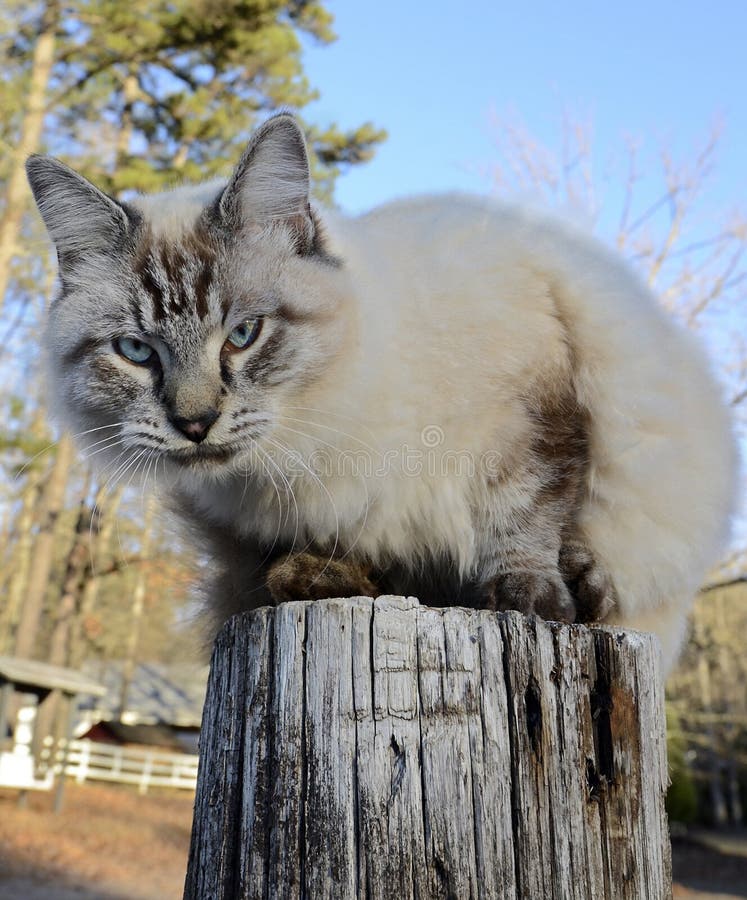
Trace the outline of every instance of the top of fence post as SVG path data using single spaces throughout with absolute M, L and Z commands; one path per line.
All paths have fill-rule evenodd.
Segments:
M 668 900 L 671 896 L 671 867 L 664 798 L 667 781 L 663 696 L 655 638 L 610 628 L 555 625 L 512 613 L 425 608 L 412 599 L 386 597 L 284 604 L 235 617 L 221 633 L 215 645 L 201 736 L 201 760 L 185 898 L 208 898 L 438 898 L 616 900 Z

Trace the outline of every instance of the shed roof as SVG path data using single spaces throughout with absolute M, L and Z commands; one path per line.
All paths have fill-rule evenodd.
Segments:
M 151 724 L 162 723 L 180 727 L 200 727 L 208 673 L 208 665 L 182 664 L 140 663 L 136 668 L 130 681 L 127 699 L 127 707 L 122 716 L 123 720 L 130 724 Z M 84 663 L 85 671 L 108 688 L 107 695 L 101 702 L 83 704 L 82 708 L 94 707 L 95 715 L 90 718 L 110 720 L 119 718 L 122 687 L 122 661 L 117 661 Z
M 116 721 L 102 721 L 95 724 L 81 737 L 96 740 L 102 740 L 102 734 L 120 743 L 129 744 L 138 744 L 165 748 L 177 752 L 185 752 L 185 749 L 176 731 L 167 725 L 159 724 L 145 724 L 129 725 Z
M 83 695 L 104 696 L 107 689 L 98 682 L 93 680 L 76 670 L 52 665 L 38 661 L 18 657 L 0 656 L 0 683 L 11 683 L 19 689 L 35 693 L 57 689 L 68 695 Z

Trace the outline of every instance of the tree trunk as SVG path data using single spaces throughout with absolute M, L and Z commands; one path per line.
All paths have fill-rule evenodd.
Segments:
M 74 623 L 71 638 L 70 666 L 79 667 L 85 656 L 86 636 L 87 624 L 95 609 L 101 578 L 100 571 L 104 561 L 109 559 L 111 542 L 124 489 L 121 485 L 114 490 L 107 501 L 107 489 L 106 485 L 99 487 L 94 502 L 94 540 L 85 577 L 78 614 Z
M 89 552 L 88 537 L 91 520 L 91 510 L 87 501 L 87 496 L 90 485 L 90 473 L 83 488 L 71 549 L 67 557 L 66 570 L 59 599 L 54 612 L 54 622 L 50 639 L 49 649 L 44 661 L 57 666 L 67 666 L 69 662 L 69 654 L 71 629 L 75 618 L 87 557 Z M 53 692 L 41 706 L 38 712 L 35 729 L 35 743 L 41 748 L 41 741 L 48 736 L 58 739 L 64 736 L 66 721 L 60 721 L 60 711 L 66 709 L 58 692 Z
M 13 630 L 18 620 L 29 577 L 33 542 L 34 515 L 40 492 L 38 485 L 32 477 L 24 488 L 15 528 L 16 537 L 12 554 L 8 562 L 10 571 L 5 602 L 0 610 L 0 633 L 4 642 L 2 653 L 10 652 Z
M 88 501 L 91 479 L 89 471 L 82 488 L 78 516 L 76 521 L 72 543 L 67 557 L 66 568 L 59 600 L 54 615 L 54 623 L 47 657 L 47 661 L 53 665 L 66 666 L 69 661 L 70 636 L 81 592 L 84 575 L 90 550 L 89 539 L 92 511 Z
M 34 529 L 36 512 L 41 490 L 40 478 L 38 470 L 45 461 L 42 454 L 41 463 L 31 459 L 26 466 L 26 483 L 22 491 L 20 508 L 17 515 L 14 529 L 15 537 L 13 551 L 8 562 L 7 594 L 5 603 L 0 609 L 0 634 L 4 643 L 0 652 L 5 653 L 12 652 L 14 642 L 13 631 L 18 621 L 29 579 L 34 542 Z M 34 439 L 43 440 L 46 433 L 45 423 L 46 417 L 40 406 L 37 406 L 28 430 Z
M 58 444 L 56 457 L 44 489 L 42 501 L 43 505 L 40 528 L 34 546 L 31 571 L 27 587 L 26 596 L 21 610 L 15 642 L 15 655 L 29 658 L 33 651 L 54 558 L 54 549 L 58 520 L 64 505 L 66 488 L 74 456 L 72 440 L 68 435 L 63 435 Z
M 39 31 L 33 51 L 28 92 L 18 141 L 12 149 L 3 215 L 0 219 L 0 312 L 3 307 L 11 272 L 11 263 L 17 247 L 19 230 L 29 194 L 25 174 L 25 160 L 29 154 L 39 149 L 44 122 L 46 93 L 54 64 L 56 33 L 59 17 L 59 3 L 49 1 L 45 6 Z
M 137 651 L 145 600 L 147 581 L 147 573 L 146 566 L 140 565 L 137 570 L 136 582 L 133 590 L 130 621 L 130 628 L 126 641 L 125 657 L 123 665 L 119 712 L 120 720 L 126 711 L 130 687 L 134 674 L 137 662 Z M 140 552 L 143 558 L 147 560 L 152 540 L 153 521 L 155 512 L 156 499 L 152 496 L 148 499 L 144 518 Z
M 200 743 L 201 759 L 185 898 L 355 898 L 523 900 L 667 900 L 672 897 L 670 853 L 664 802 L 667 779 L 663 694 L 656 642 L 651 636 L 600 627 L 560 626 L 510 613 L 420 607 L 414 599 L 388 597 L 285 604 L 234 617 L 219 635 L 214 651 Z

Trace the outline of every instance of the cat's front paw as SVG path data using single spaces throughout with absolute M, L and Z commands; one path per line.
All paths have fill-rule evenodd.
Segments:
M 498 575 L 490 584 L 488 594 L 488 607 L 498 611 L 517 610 L 526 614 L 535 614 L 546 620 L 572 624 L 576 618 L 576 605 L 568 589 L 559 574 L 527 572 L 509 572 Z
M 302 552 L 281 557 L 270 565 L 266 577 L 267 586 L 274 603 L 358 596 L 376 597 L 379 592 L 369 577 L 367 568 L 359 564 L 345 560 L 340 561 L 306 552 Z
M 559 564 L 563 578 L 574 600 L 576 608 L 576 621 L 585 623 L 603 620 L 617 603 L 616 593 L 611 578 L 586 545 L 578 541 L 570 541 L 561 547 Z

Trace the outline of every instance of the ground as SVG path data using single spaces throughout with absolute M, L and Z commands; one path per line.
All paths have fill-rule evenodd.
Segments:
M 6 900 L 177 900 L 181 898 L 188 851 L 193 799 L 189 793 L 155 792 L 143 797 L 125 787 L 67 784 L 63 813 L 57 816 L 51 814 L 52 796 L 44 793 L 29 796 L 29 809 L 18 809 L 14 792 L 0 791 L 0 897 Z M 674 841 L 675 900 L 742 900 L 747 897 L 747 834 L 726 836 L 698 833 Z
M 673 841 L 673 866 L 675 877 L 675 900 L 740 900 L 747 897 L 747 832 L 729 833 L 692 832 L 688 838 L 678 838 Z
M 193 797 L 189 792 L 159 791 L 140 797 L 135 790 L 120 786 L 78 785 L 70 783 L 66 785 L 64 808 L 58 816 L 51 814 L 53 796 L 45 793 L 29 794 L 29 809 L 17 809 L 15 792 L 0 791 L 0 896 L 5 900 L 167 900 L 181 898 L 188 853 Z

